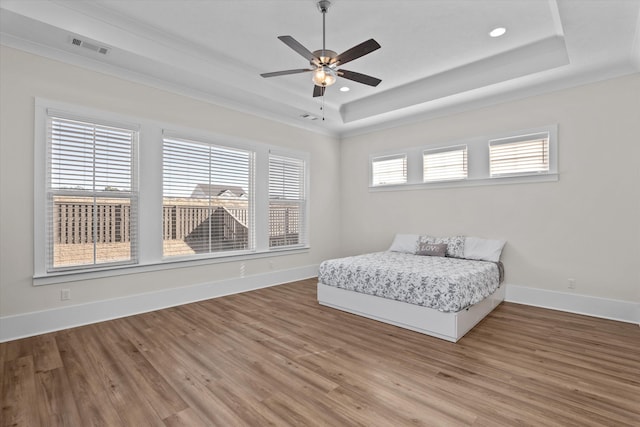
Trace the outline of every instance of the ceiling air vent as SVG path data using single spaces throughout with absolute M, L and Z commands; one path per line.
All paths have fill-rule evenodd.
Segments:
M 317 120 L 318 118 L 318 117 L 311 115 L 307 113 L 303 113 L 305 114 L 301 114 L 300 117 L 309 120 Z
M 71 42 L 74 45 L 85 48 L 94 52 L 96 52 L 105 55 L 109 52 L 109 48 L 101 46 L 88 42 L 79 39 L 74 37 Z

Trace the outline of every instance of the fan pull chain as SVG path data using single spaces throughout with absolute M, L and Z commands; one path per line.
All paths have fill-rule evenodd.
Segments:
M 324 103 L 325 97 L 324 93 L 325 93 L 323 90 L 322 101 L 321 109 L 322 113 L 322 120 L 325 121 L 325 112 Z

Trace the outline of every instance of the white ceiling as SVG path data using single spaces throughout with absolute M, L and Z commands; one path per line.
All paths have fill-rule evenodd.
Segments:
M 264 79 L 259 73 L 307 67 L 309 62 L 276 38 L 280 35 L 290 35 L 312 51 L 322 48 L 322 17 L 313 0 L 0 0 L 0 40 L 3 44 L 188 95 L 250 113 L 332 135 L 348 135 L 450 113 L 640 71 L 640 0 L 334 0 L 326 17 L 326 48 L 341 52 L 372 37 L 383 47 L 342 67 L 383 79 L 376 88 L 341 79 L 327 90 L 324 102 L 325 121 L 300 118 L 305 113 L 322 118 L 322 98 L 313 98 L 310 72 Z M 73 37 L 110 48 L 106 56 L 70 44 Z M 506 36 L 491 39 L 487 33 L 496 26 L 507 27 Z M 338 91 L 341 86 L 349 86 L 350 92 Z

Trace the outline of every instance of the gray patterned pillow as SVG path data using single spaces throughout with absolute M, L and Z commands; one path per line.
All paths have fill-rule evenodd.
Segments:
M 418 242 L 418 247 L 423 244 L 447 244 L 446 256 L 450 257 L 463 258 L 464 256 L 464 248 L 465 236 L 440 237 L 436 237 L 425 235 L 419 237 Z
M 444 243 L 422 243 L 418 245 L 418 248 L 415 254 L 425 256 L 433 256 L 444 257 L 446 254 L 448 245 Z

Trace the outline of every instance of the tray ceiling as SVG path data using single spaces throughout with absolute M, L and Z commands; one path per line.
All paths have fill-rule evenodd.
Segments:
M 383 48 L 348 64 L 348 69 L 381 78 L 383 82 L 376 88 L 341 79 L 326 91 L 323 122 L 322 99 L 313 97 L 310 73 L 263 79 L 259 73 L 307 67 L 306 60 L 278 40 L 278 35 L 291 35 L 311 51 L 322 48 L 322 18 L 313 0 L 281 1 L 259 0 L 162 0 L 25 1 L 3 0 L 1 4 L 0 40 L 3 44 L 176 92 L 312 130 L 337 136 L 359 133 L 417 119 L 423 119 L 640 71 L 639 0 L 472 0 L 388 1 L 334 0 L 326 18 L 326 48 L 340 52 L 373 37 Z M 105 55 L 71 42 L 74 38 L 109 50 Z M 487 33 L 496 26 L 508 29 L 504 37 L 492 38 Z M 347 85 L 349 92 L 338 90 Z

